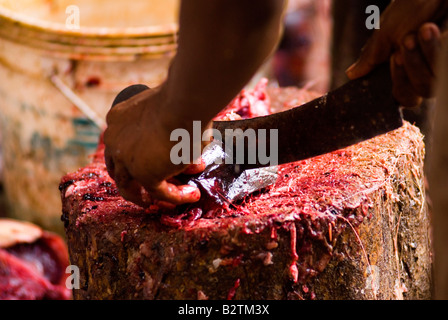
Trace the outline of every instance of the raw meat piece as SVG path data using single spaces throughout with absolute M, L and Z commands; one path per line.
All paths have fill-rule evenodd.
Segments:
M 0 300 L 20 299 L 21 300 L 34 300 L 49 299 L 62 300 L 71 299 L 71 291 L 67 289 L 65 283 L 66 277 L 65 270 L 69 263 L 67 248 L 64 242 L 58 235 L 44 231 L 37 227 L 31 224 L 7 219 L 0 219 Z

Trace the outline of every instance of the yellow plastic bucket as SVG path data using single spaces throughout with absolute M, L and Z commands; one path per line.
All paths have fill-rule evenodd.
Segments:
M 31 221 L 51 230 L 62 232 L 61 207 L 58 185 L 62 175 L 86 165 L 97 144 L 100 129 L 70 96 L 70 94 L 82 102 L 100 119 L 104 119 L 116 94 L 130 84 L 143 83 L 153 87 L 161 83 L 166 76 L 167 69 L 176 49 L 177 19 L 179 0 L 79 0 L 0 0 L 0 126 L 2 133 L 3 184 L 12 217 Z

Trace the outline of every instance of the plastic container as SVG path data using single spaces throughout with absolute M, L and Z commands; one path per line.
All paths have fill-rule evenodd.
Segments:
M 176 47 L 178 0 L 136 0 L 130 1 L 112 0 L 52 0 L 0 0 L 0 127 L 2 131 L 3 184 L 9 207 L 10 216 L 36 223 L 47 229 L 62 233 L 60 194 L 58 188 L 61 177 L 68 172 L 76 170 L 89 162 L 88 156 L 95 151 L 101 129 L 63 93 L 54 80 L 58 81 L 93 110 L 98 119 L 104 119 L 117 93 L 130 84 L 143 83 L 153 88 L 164 80 L 170 62 L 175 53 Z

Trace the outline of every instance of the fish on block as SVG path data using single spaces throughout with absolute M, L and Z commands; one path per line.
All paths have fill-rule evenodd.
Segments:
M 424 154 L 423 137 L 417 128 L 406 122 L 401 128 L 350 147 L 309 159 L 277 166 L 275 183 L 233 202 L 218 206 L 202 199 L 197 203 L 170 210 L 153 205 L 145 209 L 121 198 L 114 182 L 108 175 L 104 161 L 104 147 L 101 142 L 89 165 L 63 177 L 60 185 L 62 211 L 71 263 L 80 268 L 80 288 L 73 290 L 74 299 L 429 299 L 431 292 L 431 264 L 428 209 L 425 197 L 423 166 Z M 252 114 L 255 109 L 273 112 L 291 107 L 314 98 L 314 94 L 295 88 L 267 88 L 264 83 L 251 91 L 243 91 L 229 106 L 230 112 L 218 115 L 230 120 Z M 244 112 L 237 103 L 246 107 Z

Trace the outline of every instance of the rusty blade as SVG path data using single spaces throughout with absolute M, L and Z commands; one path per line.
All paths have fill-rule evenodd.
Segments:
M 382 65 L 366 76 L 349 82 L 339 88 L 305 104 L 286 111 L 267 116 L 235 121 L 215 121 L 212 126 L 221 133 L 226 152 L 234 145 L 225 144 L 227 136 L 236 129 L 240 129 L 244 132 L 248 129 L 253 129 L 258 133 L 260 129 L 267 129 L 266 140 L 262 141 L 257 133 L 257 142 L 269 146 L 271 137 L 269 133 L 272 128 L 278 130 L 277 163 L 260 163 L 258 156 L 255 163 L 246 162 L 240 165 L 237 172 L 248 169 L 292 162 L 320 155 L 343 148 L 391 131 L 402 126 L 403 122 L 400 108 L 392 94 L 392 83 L 390 75 L 390 69 L 388 65 Z M 254 152 L 255 143 L 245 143 L 245 152 Z M 237 163 L 237 151 L 233 150 L 234 163 Z

